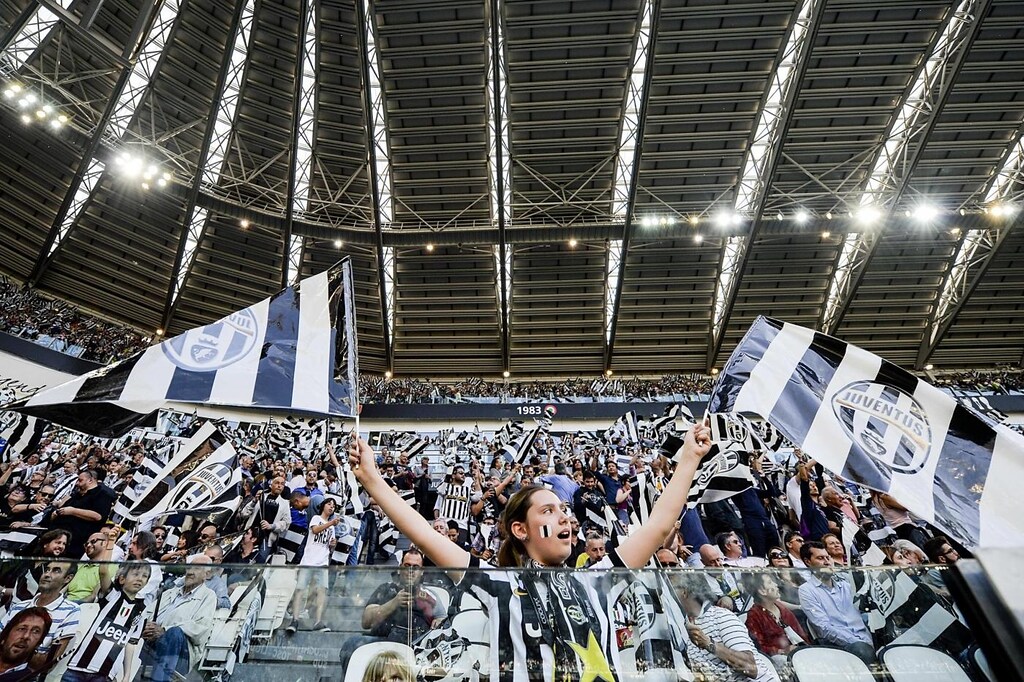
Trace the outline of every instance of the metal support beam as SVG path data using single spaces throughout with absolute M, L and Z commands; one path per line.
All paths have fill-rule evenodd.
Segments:
M 282 249 L 281 288 L 289 286 L 288 278 L 294 216 L 295 186 L 298 158 L 299 125 L 302 107 L 302 99 L 301 86 L 305 55 L 305 33 L 304 29 L 310 0 L 300 0 L 299 13 L 299 23 L 296 66 L 296 75 L 294 84 L 290 142 L 290 148 L 287 193 Z
M 39 9 L 36 2 L 30 2 L 19 14 L 11 24 L 0 40 L 0 53 L 6 52 L 8 48 L 14 40 L 20 33 Z
M 780 106 L 781 122 L 774 136 L 775 140 L 768 151 L 768 157 L 759 172 L 756 182 L 756 198 L 749 210 L 752 220 L 748 238 L 739 240 L 733 247 L 738 249 L 734 275 L 725 294 L 722 323 L 717 327 L 713 318 L 710 328 L 706 364 L 706 372 L 714 366 L 721 349 L 732 310 L 741 287 L 742 279 L 755 243 L 763 224 L 763 212 L 769 200 L 771 185 L 782 157 L 782 149 L 793 119 L 794 106 L 809 60 L 826 4 L 825 0 L 818 0 L 808 16 L 801 45 L 793 47 L 790 43 L 803 9 L 802 3 L 796 7 L 776 63 L 781 64 L 793 48 L 800 50 L 792 67 L 791 80 Z M 756 125 L 747 144 L 748 156 L 758 142 L 756 138 L 758 131 Z M 769 87 L 762 98 L 760 110 L 764 112 L 773 88 Z M 727 254 L 731 239 L 727 239 L 723 247 L 723 257 Z M 771 81 L 777 77 L 777 65 Z M 723 261 L 723 271 L 727 264 Z
M 367 21 L 373 21 L 367 15 L 363 0 L 355 0 L 358 30 L 356 32 L 359 49 L 360 71 L 362 82 L 361 93 L 365 126 L 367 138 L 367 171 L 370 183 L 370 196 L 375 238 L 377 262 L 378 289 L 381 314 L 381 327 L 385 350 L 387 371 L 394 372 L 394 352 L 389 325 L 389 303 L 385 278 L 385 256 L 382 219 L 380 208 L 380 190 L 376 172 L 376 147 L 374 143 L 373 96 L 370 90 L 370 68 L 367 40 Z M 396 251 L 393 258 L 397 258 Z
M 214 85 L 218 98 L 211 103 L 195 173 L 186 198 L 187 216 L 178 244 L 165 302 L 161 328 L 168 331 L 181 295 L 175 296 L 178 274 L 182 267 L 189 235 L 191 218 L 197 210 L 205 210 L 198 206 L 198 202 L 205 169 L 208 163 L 219 110 L 219 99 L 223 97 L 225 84 L 232 67 L 232 60 L 228 54 L 223 60 Z M 230 52 L 234 47 L 234 43 L 247 2 L 242 0 L 236 4 L 225 49 Z M 194 264 L 194 258 L 192 263 L 188 265 L 188 271 L 182 279 L 181 289 Z M 197 241 L 201 235 L 196 235 Z
M 131 62 L 118 60 L 122 67 L 93 134 L 79 159 L 77 167 L 41 248 L 27 281 L 32 286 L 37 285 L 56 253 L 51 248 L 54 244 L 88 170 L 93 164 L 97 152 L 103 144 L 104 133 L 112 117 L 120 104 L 120 94 L 124 89 L 132 72 Z M 155 5 L 151 0 L 147 5 L 149 11 L 145 21 L 143 30 L 148 33 L 156 16 Z
M 999 228 L 966 231 L 954 255 L 954 259 L 946 276 L 932 310 L 926 331 L 922 338 L 915 364 L 915 368 L 920 370 L 924 367 L 953 324 L 957 316 L 984 277 L 995 256 L 1011 231 L 1020 225 L 1006 225 Z
M 77 16 L 66 10 L 56 0 L 37 0 L 39 4 L 51 11 L 59 18 L 61 23 L 73 34 L 84 40 L 100 51 L 122 68 L 130 68 L 129 61 L 135 47 L 129 42 L 123 47 L 119 47 L 109 39 L 92 31 L 87 27 L 80 24 Z M 139 7 L 139 16 L 144 17 L 152 14 L 153 0 L 149 0 Z M 137 39 L 140 32 L 133 29 L 131 36 Z
M 826 296 L 826 305 L 821 314 L 818 327 L 823 333 L 832 334 L 838 329 L 853 300 L 881 240 L 881 231 L 896 213 L 900 201 L 908 188 L 928 142 L 951 92 L 990 6 L 990 0 L 979 0 L 974 9 L 973 21 L 962 39 L 952 63 L 944 65 L 938 80 L 939 91 L 930 103 L 925 122 L 906 134 L 908 140 L 916 139 L 917 143 L 903 167 L 903 173 L 893 191 L 889 196 L 879 227 L 871 228 L 861 234 L 863 240 L 859 247 L 862 256 L 853 266 L 848 286 L 835 308 L 830 310 L 828 300 L 834 296 Z M 901 99 L 900 109 L 908 99 L 918 81 L 923 75 L 927 66 L 928 59 L 919 67 Z M 890 139 L 900 114 L 898 110 L 888 125 L 885 138 Z M 936 52 L 934 44 L 928 56 Z M 949 21 L 957 20 L 954 15 Z M 942 37 L 941 31 L 936 40 Z
M 506 220 L 504 158 L 505 151 L 503 134 L 505 101 L 501 86 L 503 76 L 501 70 L 504 63 L 502 33 L 500 24 L 502 20 L 500 0 L 489 0 L 490 36 L 491 96 L 492 102 L 495 167 L 494 171 L 495 199 L 494 215 L 498 232 L 497 285 L 499 296 L 499 321 L 501 340 L 502 371 L 510 371 L 509 315 L 510 311 L 509 299 L 507 263 Z
M 620 312 L 625 266 L 628 254 L 643 148 L 644 131 L 650 95 L 650 87 L 653 77 L 662 2 L 658 0 L 650 0 L 651 6 L 650 34 L 648 40 L 645 68 L 643 76 L 642 93 L 638 108 L 634 136 L 635 154 L 633 160 L 624 211 L 617 277 L 612 301 L 606 322 L 607 329 L 604 353 L 604 367 L 606 371 L 611 369 L 618 318 Z M 642 28 L 642 14 L 638 19 L 638 33 Z M 627 81 L 627 98 L 629 91 L 629 85 Z

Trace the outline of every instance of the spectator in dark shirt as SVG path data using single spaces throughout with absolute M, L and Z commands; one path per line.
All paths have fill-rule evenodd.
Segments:
M 54 510 L 51 516 L 51 527 L 68 530 L 71 534 L 71 540 L 65 549 L 64 556 L 73 558 L 80 554 L 81 550 L 89 536 L 103 527 L 113 505 L 114 497 L 109 490 L 99 486 L 100 475 L 95 469 L 87 469 L 79 474 L 75 492 L 69 496 L 54 502 Z

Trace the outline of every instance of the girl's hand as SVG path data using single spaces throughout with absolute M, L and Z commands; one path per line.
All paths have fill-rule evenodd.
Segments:
M 697 463 L 707 455 L 711 447 L 712 442 L 710 428 L 704 424 L 700 423 L 693 426 L 687 433 L 684 440 L 683 458 L 692 458 Z
M 349 447 L 349 464 L 358 482 L 365 486 L 367 480 L 371 480 L 375 477 L 379 478 L 380 474 L 377 468 L 374 454 L 372 449 L 366 441 L 362 439 L 353 431 L 350 438 Z

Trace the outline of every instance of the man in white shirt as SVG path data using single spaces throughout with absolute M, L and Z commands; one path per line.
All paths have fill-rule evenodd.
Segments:
M 198 554 L 188 565 L 182 586 L 174 586 L 162 595 L 159 611 L 154 622 L 149 622 L 143 627 L 142 636 L 147 643 L 142 656 L 153 666 L 150 678 L 156 682 L 170 682 L 176 671 L 186 676 L 199 662 L 213 629 L 217 598 L 213 591 L 204 585 L 213 561 L 207 556 Z

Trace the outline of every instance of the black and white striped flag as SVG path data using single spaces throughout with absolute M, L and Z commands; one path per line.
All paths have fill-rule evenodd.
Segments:
M 417 433 L 407 432 L 400 437 L 393 445 L 395 449 L 408 455 L 409 461 L 414 461 L 417 456 L 429 446 L 429 440 L 421 437 Z
M 148 419 L 157 409 L 171 403 L 197 403 L 293 411 L 354 417 L 358 403 L 358 373 L 351 266 L 347 258 L 329 269 L 288 288 L 271 297 L 206 326 L 193 329 L 147 349 L 126 360 L 99 369 L 4 406 L 92 435 L 117 436 Z
M 170 513 L 184 513 L 192 515 L 207 515 L 233 512 L 241 501 L 240 494 L 241 472 L 234 446 L 208 421 L 182 447 L 175 457 L 163 467 L 145 489 L 132 495 L 133 500 L 124 493 L 114 508 L 128 522 L 154 518 Z
M 863 571 L 867 579 L 858 592 L 861 602 L 861 610 L 867 613 L 867 624 L 878 648 L 889 645 L 916 644 L 944 650 L 955 657 L 972 645 L 974 640 L 969 629 L 941 601 L 929 586 L 916 580 L 902 570 Z
M 720 375 L 709 402 L 709 412 L 755 413 L 776 427 L 790 441 L 841 477 L 892 495 L 917 516 L 937 526 L 967 546 L 1020 546 L 1024 541 L 1024 519 L 1015 503 L 1020 481 L 1024 480 L 1024 438 L 1005 427 L 989 422 L 942 391 L 881 358 L 838 339 L 777 320 L 759 316 L 735 350 Z
M 514 438 L 500 448 L 499 452 L 505 459 L 514 464 L 523 464 L 528 458 L 533 449 L 539 435 L 550 427 L 551 420 L 547 418 L 543 418 L 538 421 L 536 426 L 529 430 Z
M 691 509 L 698 504 L 719 501 L 737 494 L 753 486 L 754 482 L 750 467 L 750 453 L 739 444 L 732 441 L 713 441 L 711 447 L 707 455 L 701 460 L 688 493 L 687 504 Z M 684 434 L 674 434 L 666 437 L 661 446 L 662 453 L 674 461 L 682 454 Z
M 4 462 L 10 461 L 14 456 L 26 457 L 36 451 L 49 422 L 35 417 L 15 412 L 2 412 L 0 416 L 0 439 L 5 441 L 2 458 Z

